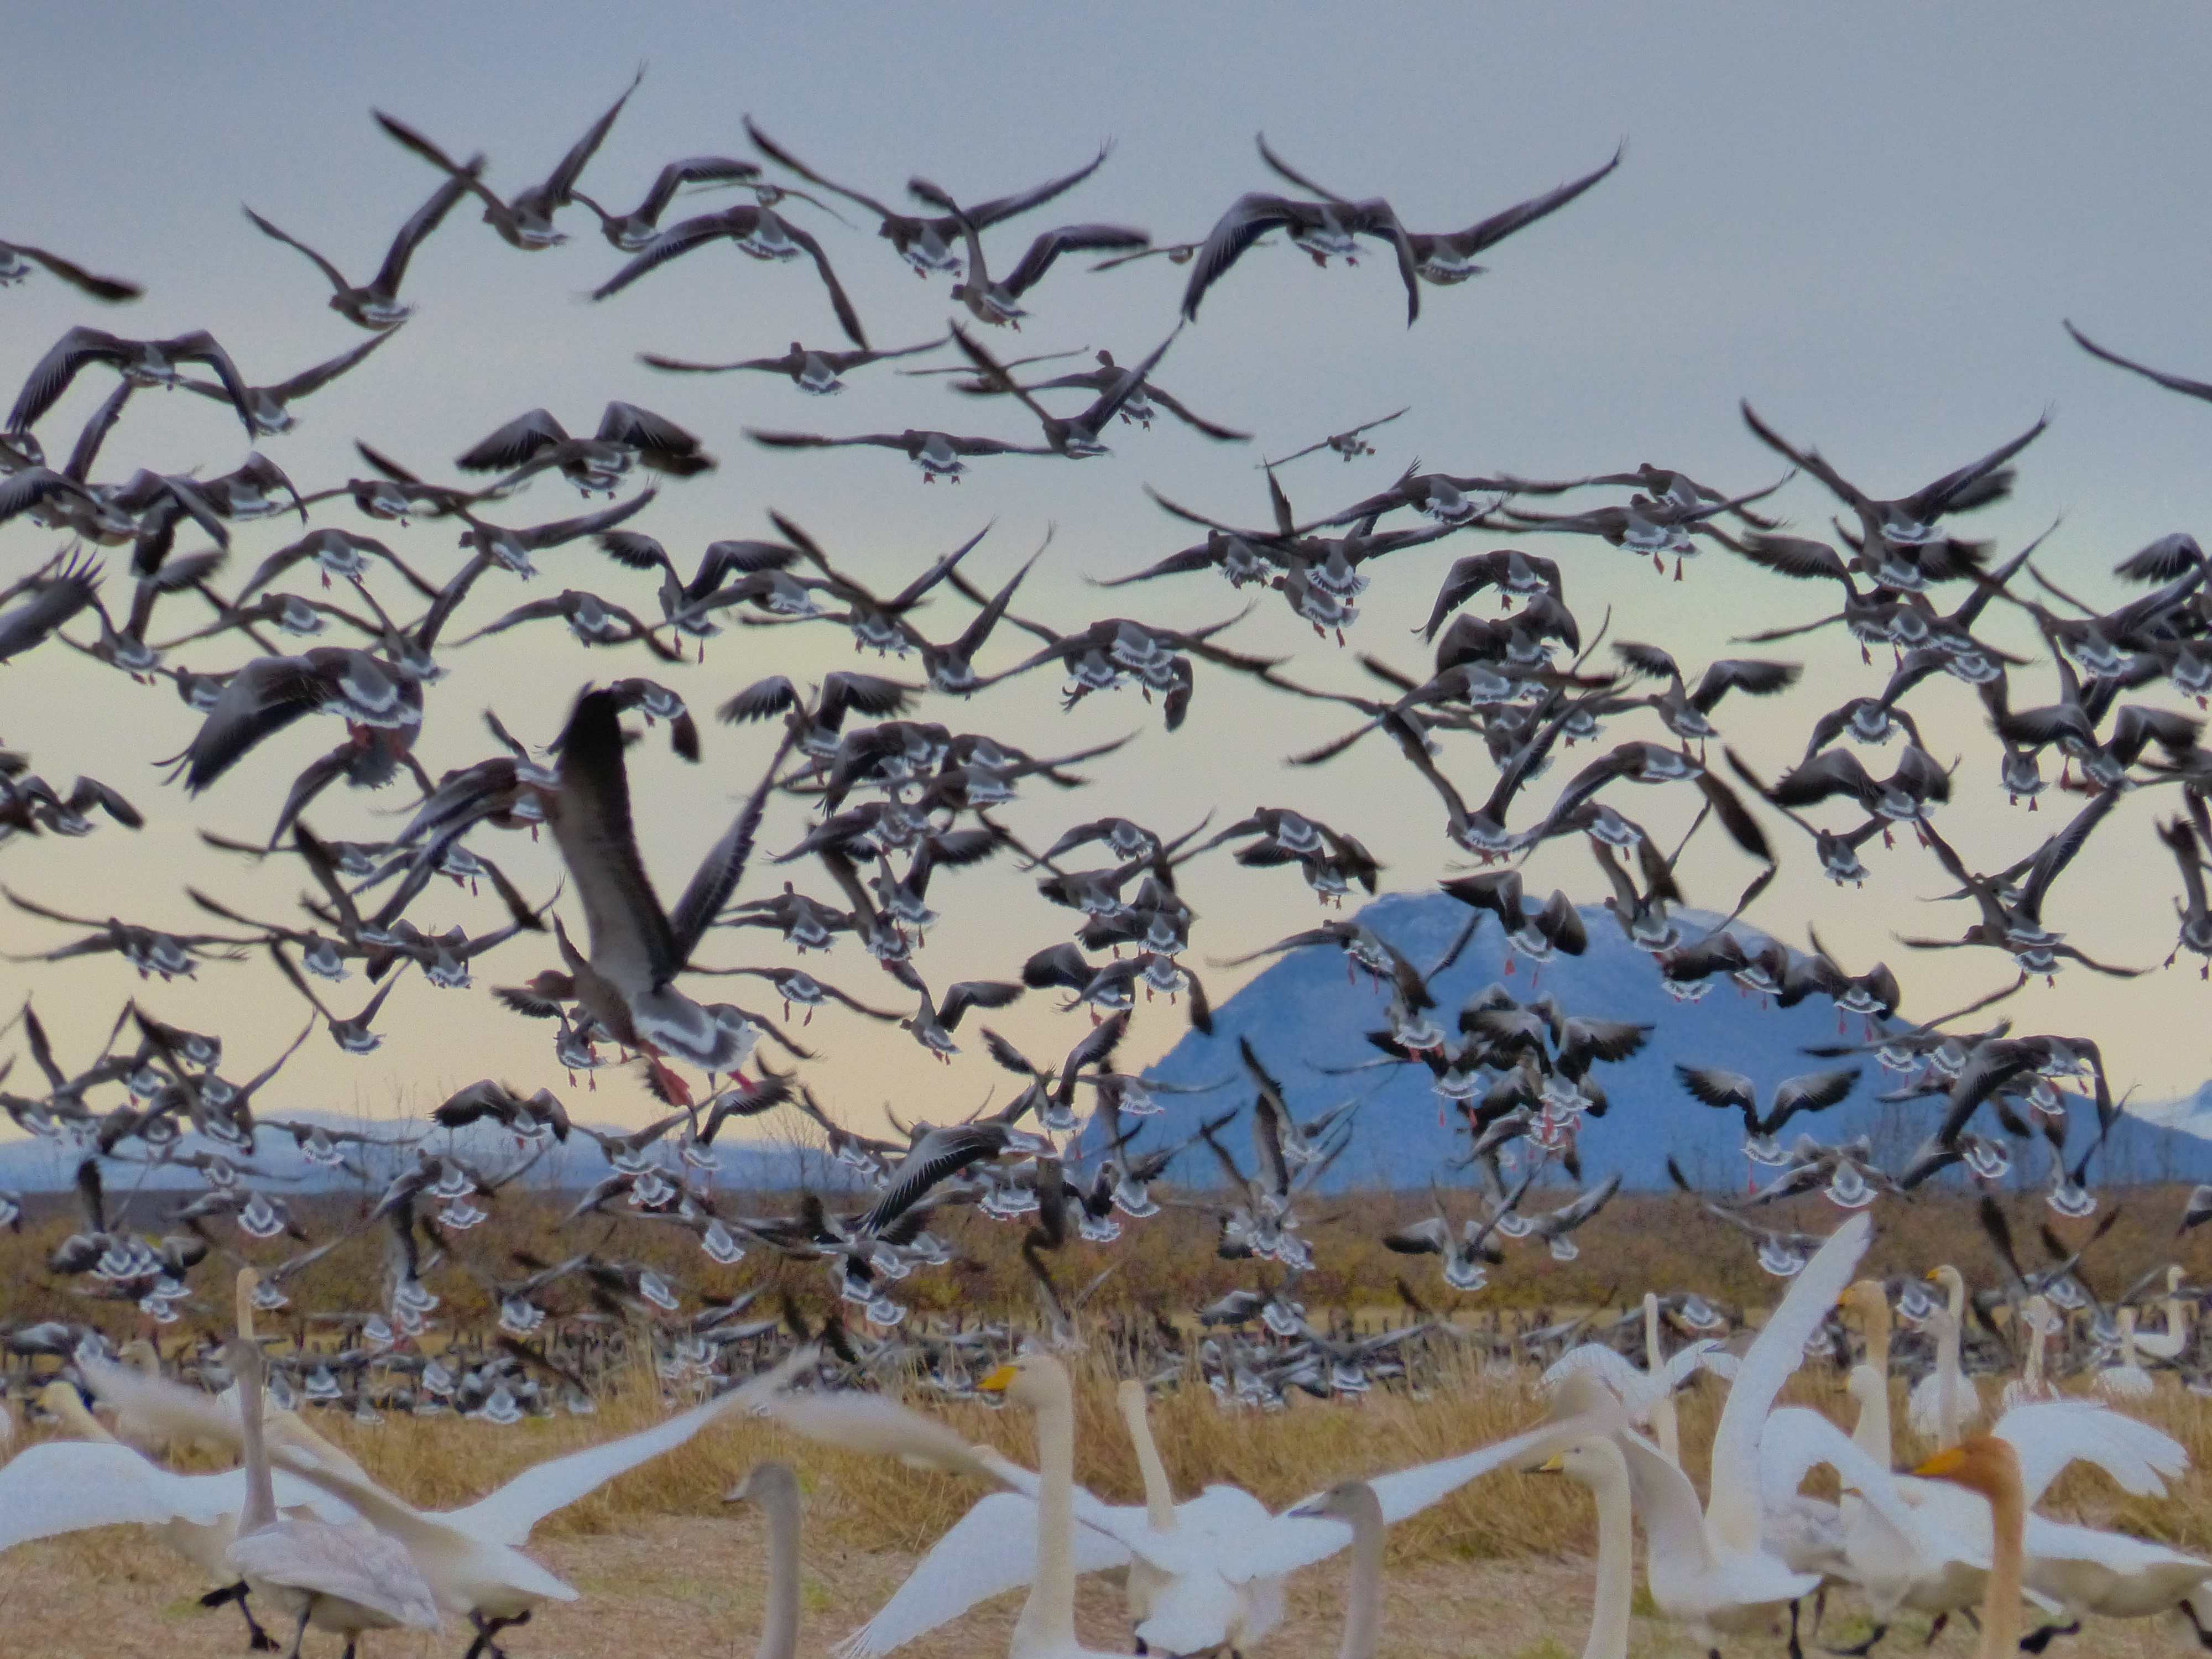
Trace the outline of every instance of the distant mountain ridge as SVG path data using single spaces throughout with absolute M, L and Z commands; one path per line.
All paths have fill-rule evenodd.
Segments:
M 1508 968 L 1501 928 L 1488 916 L 1460 960 L 1431 986 L 1446 1026 L 1468 996 L 1497 981 L 1522 1001 L 1553 994 L 1566 1012 L 1649 1024 L 1655 1028 L 1644 1049 L 1628 1060 L 1595 1068 L 1611 1104 L 1604 1117 L 1586 1119 L 1578 1143 L 1587 1180 L 1620 1172 L 1628 1188 L 1664 1188 L 1669 1153 L 1702 1185 L 1741 1187 L 1747 1176 L 1740 1115 L 1698 1103 L 1678 1084 L 1674 1065 L 1725 1066 L 1768 1088 L 1783 1079 L 1833 1065 L 1859 1063 L 1864 1073 L 1852 1097 L 1827 1112 L 1792 1121 L 1784 1140 L 1803 1129 L 1827 1142 L 1869 1133 L 1884 1167 L 1896 1167 L 1923 1140 L 1940 1113 L 1940 1100 L 1885 1104 L 1874 1097 L 1899 1082 L 1869 1055 L 1856 1062 L 1811 1059 L 1804 1046 L 1863 1039 L 1868 1027 L 1820 996 L 1785 1010 L 1747 994 L 1723 975 L 1697 1002 L 1677 1002 L 1649 955 L 1631 946 L 1607 909 L 1587 907 L 1588 952 L 1538 967 L 1523 957 Z M 1332 1076 L 1316 1068 L 1355 1066 L 1383 1058 L 1362 1034 L 1382 1027 L 1389 993 L 1332 945 L 1293 951 L 1213 1011 L 1214 1035 L 1190 1032 L 1144 1075 L 1162 1083 L 1217 1087 L 1158 1097 L 1165 1110 L 1140 1146 L 1176 1138 L 1252 1097 L 1237 1043 L 1248 1037 L 1301 1119 L 1365 1091 L 1354 1143 L 1330 1173 L 1329 1186 L 1410 1188 L 1461 1178 L 1447 1162 L 1467 1144 L 1442 1115 L 1425 1067 L 1407 1064 Z M 2091 1170 L 2091 1181 L 2212 1180 L 2212 1083 L 2186 1103 L 2124 1115 Z M 1388 895 L 1364 907 L 1358 918 L 1421 966 L 1439 959 L 1472 913 L 1456 899 L 1434 892 Z M 1179 1160 L 1176 1173 L 1200 1185 L 1218 1178 L 1202 1147 Z M 2039 1142 L 2033 1156 L 2015 1158 L 2015 1181 L 2047 1183 L 2049 1169 Z M 1249 1161 L 1249 1143 L 1240 1126 L 1225 1143 Z M 1681 912 L 1689 927 L 1713 927 L 1720 917 Z M 2069 1146 L 2079 1149 L 2090 1119 L 2081 1113 Z M 1767 937 L 1740 922 L 1733 929 L 1748 943 Z

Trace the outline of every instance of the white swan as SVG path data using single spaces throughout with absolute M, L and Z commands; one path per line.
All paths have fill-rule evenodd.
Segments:
M 1585 1343 L 1568 1351 L 1542 1374 L 1542 1384 L 1552 1389 L 1568 1374 L 1585 1370 L 1595 1373 L 1623 1402 L 1632 1425 L 1650 1427 L 1654 1442 L 1671 1462 L 1680 1465 L 1678 1421 L 1674 1396 L 1700 1369 L 1709 1369 L 1723 1377 L 1734 1376 L 1735 1358 L 1721 1351 L 1718 1340 L 1708 1339 L 1695 1342 L 1668 1359 L 1663 1354 L 1658 1297 L 1646 1291 L 1643 1303 L 1645 1358 L 1640 1369 L 1616 1349 L 1604 1343 Z
M 1073 1456 L 1074 1429 L 1072 1391 L 1065 1367 L 1047 1354 L 1033 1353 L 994 1370 L 977 1385 L 1030 1409 L 1035 1416 L 1039 1468 L 1035 1518 L 1037 1562 L 1030 1593 L 1018 1616 L 1010 1648 L 1010 1659 L 1085 1659 L 1093 1650 L 1084 1649 L 1076 1638 L 1073 1613 L 1075 1581 Z
M 1291 1518 L 1340 1521 L 1351 1528 L 1350 1572 L 1338 1659 L 1376 1659 L 1381 1627 L 1382 1564 L 1386 1525 L 1379 1499 L 1369 1483 L 1349 1480 L 1287 1512 Z
M 2136 1330 L 2136 1311 L 2131 1306 L 2118 1309 L 2116 1317 L 2118 1328 L 2118 1353 L 2116 1364 L 2100 1370 L 2093 1381 L 2100 1391 L 2114 1399 L 2136 1401 L 2149 1397 L 2155 1389 L 2152 1377 L 2138 1359 L 2139 1341 Z
M 2019 1406 L 2060 1398 L 2059 1390 L 2045 1374 L 2045 1352 L 2048 1338 L 2062 1328 L 2047 1299 L 2039 1294 L 2029 1297 L 2021 1305 L 2018 1318 L 2027 1337 L 2022 1376 L 2006 1382 L 2000 1399 L 2007 1412 Z
M 1632 1506 L 1627 1462 L 1619 1444 L 1609 1437 L 1592 1437 L 1575 1441 L 1541 1468 L 1563 1474 L 1592 1492 L 1597 1512 L 1598 1538 L 1592 1618 L 1582 1659 L 1626 1659 L 1632 1608 Z
M 798 1480 L 789 1464 L 768 1460 L 755 1466 L 740 1483 L 726 1495 L 725 1502 L 750 1501 L 761 1508 L 767 1516 L 769 1537 L 769 1582 L 763 1624 L 756 1659 L 795 1659 L 801 1601 L 799 1545 L 802 1517 Z
M 322 1462 L 298 1446 L 279 1448 L 275 1455 L 283 1469 L 349 1505 L 378 1531 L 398 1541 L 430 1587 L 438 1606 L 470 1620 L 484 1653 L 496 1659 L 498 1632 L 525 1620 L 543 1600 L 578 1600 L 578 1591 L 520 1551 L 538 1522 L 627 1470 L 682 1445 L 719 1417 L 772 1395 L 814 1356 L 803 1347 L 776 1367 L 734 1390 L 647 1430 L 537 1464 L 473 1504 L 445 1513 L 422 1512 L 368 1480 Z M 120 1395 L 143 1421 L 178 1425 L 170 1432 L 219 1431 L 229 1419 L 205 1397 L 178 1385 L 108 1366 L 101 1371 L 100 1389 Z
M 1908 1421 L 1915 1434 L 1936 1441 L 1940 1449 L 1956 1444 L 1966 1429 L 1982 1419 L 1983 1406 L 1977 1385 L 1962 1372 L 1961 1352 L 1966 1301 L 1964 1279 L 1956 1268 L 1947 1264 L 1931 1270 L 1925 1277 L 1942 1285 L 1948 1294 L 1944 1308 L 1929 1322 L 1937 1334 L 1936 1369 L 1914 1386 L 1908 1397 Z
M 345 1635 L 344 1659 L 353 1659 L 361 1632 L 400 1626 L 435 1630 L 444 1622 L 429 1586 L 406 1550 L 374 1529 L 354 1522 L 341 1526 L 278 1511 L 261 1419 L 264 1361 L 257 1346 L 234 1338 L 226 1348 L 226 1359 L 240 1386 L 240 1413 L 245 1458 L 246 1498 L 226 1558 L 264 1604 L 296 1615 L 290 1659 L 298 1659 L 309 1625 Z
M 86 1407 L 73 1386 L 56 1382 L 41 1393 L 40 1404 L 79 1437 L 32 1444 L 0 1470 L 0 1552 L 25 1541 L 105 1526 L 136 1523 L 156 1528 L 166 1545 L 198 1567 L 214 1588 L 201 1601 L 205 1607 L 236 1601 L 258 1647 L 268 1639 L 251 1612 L 242 1576 L 229 1564 L 228 1549 L 246 1499 L 244 1471 L 188 1475 L 167 1470 L 114 1437 Z M 275 1494 L 285 1510 L 340 1524 L 354 1516 L 350 1508 L 284 1474 L 274 1481 Z
M 1148 1506 L 1109 1506 L 1081 1487 L 1072 1487 L 1074 1571 L 1109 1571 L 1141 1559 L 1152 1571 L 1146 1616 L 1136 1629 L 1139 1642 L 1168 1653 L 1199 1653 L 1227 1645 L 1243 1620 L 1271 1627 L 1280 1612 L 1270 1610 L 1288 1573 L 1328 1558 L 1352 1541 L 1346 1526 L 1288 1513 L 1271 1516 L 1256 1498 L 1233 1487 L 1216 1486 L 1175 1509 L 1175 1529 L 1155 1528 Z M 969 1445 L 948 1426 L 876 1395 L 809 1395 L 778 1400 L 769 1415 L 792 1431 L 825 1443 L 991 1481 L 1009 1489 L 984 1498 L 936 1544 L 883 1608 L 839 1645 L 840 1659 L 878 1659 L 997 1594 L 1032 1583 L 1039 1569 L 1039 1476 L 986 1447 Z M 1387 1525 L 1408 1518 L 1486 1474 L 1548 1452 L 1582 1434 L 1610 1432 L 1623 1419 L 1608 1397 L 1598 1401 L 1573 1377 L 1553 1400 L 1553 1418 L 1521 1435 L 1467 1454 L 1370 1479 Z
M 2138 1328 L 2135 1335 L 2135 1347 L 2140 1355 L 2168 1361 L 2179 1357 L 2188 1340 L 2187 1312 L 2191 1304 L 2177 1295 L 2184 1275 L 2179 1265 L 2170 1265 L 2166 1271 L 2167 1296 L 2164 1298 L 2165 1329 L 2155 1334 Z
M 1819 1587 L 1819 1574 L 1796 1571 L 1763 1545 L 1765 1510 L 1784 1506 L 1814 1463 L 1832 1462 L 1872 1504 L 1896 1506 L 1886 1474 L 1826 1419 L 1807 1411 L 1775 1412 L 1773 1402 L 1850 1279 L 1869 1240 L 1871 1223 L 1863 1212 L 1846 1221 L 1814 1255 L 1742 1358 L 1715 1434 L 1708 1504 L 1703 1510 L 1689 1480 L 1649 1443 L 1626 1431 L 1617 1437 L 1626 1460 L 1636 1504 L 1643 1511 L 1648 1542 L 1647 1582 L 1654 1602 L 1663 1615 L 1688 1626 L 1699 1644 L 1711 1650 L 1721 1635 L 1767 1628 L 1784 1607 Z

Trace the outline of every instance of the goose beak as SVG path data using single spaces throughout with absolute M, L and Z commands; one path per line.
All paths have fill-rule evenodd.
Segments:
M 1012 1384 L 1018 1374 L 1018 1368 L 1012 1364 L 1002 1364 L 980 1381 L 976 1385 L 982 1392 L 1002 1393 Z

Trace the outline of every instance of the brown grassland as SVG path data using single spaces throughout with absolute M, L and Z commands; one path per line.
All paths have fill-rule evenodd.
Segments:
M 763 1554 L 757 1518 L 720 1497 L 761 1456 L 784 1456 L 799 1468 L 807 1498 L 803 1653 L 817 1655 L 860 1623 L 979 1492 L 960 1481 L 826 1450 L 747 1419 L 714 1427 L 688 1449 L 626 1476 L 541 1526 L 531 1551 L 584 1593 L 509 1635 L 516 1657 L 749 1654 L 757 1633 Z M 1499 1474 L 1392 1532 L 1383 1655 L 1460 1653 L 1565 1659 L 1582 1648 L 1595 1529 L 1587 1494 L 1554 1476 Z M 1177 1492 L 1233 1480 L 1278 1508 L 1332 1482 L 1453 1455 L 1526 1427 L 1541 1411 L 1528 1372 L 1494 1370 L 1484 1345 L 1432 1338 L 1423 1398 L 1384 1389 L 1356 1401 L 1297 1399 L 1283 1413 L 1224 1412 L 1204 1387 L 1187 1386 L 1155 1401 L 1155 1431 Z M 1392 1284 L 1400 1274 L 1466 1326 L 1490 1305 L 1588 1307 L 1611 1289 L 1692 1287 L 1759 1309 L 1778 1286 L 1744 1270 L 1747 1250 L 1674 1198 L 1626 1197 L 1586 1230 L 1583 1260 L 1562 1266 L 1519 1252 L 1497 1290 L 1451 1305 L 1428 1262 L 1361 1249 L 1382 1218 L 1419 1213 L 1426 1200 L 1366 1196 L 1320 1206 L 1337 1219 L 1316 1233 L 1324 1264 L 1300 1290 L 1310 1305 L 1365 1309 L 1364 1324 L 1404 1316 Z M 244 1650 L 234 1613 L 198 1610 L 192 1573 L 144 1534 L 125 1529 L 26 1546 L 0 1556 L 0 1654 L 187 1658 Z M 659 1391 L 641 1370 L 587 1419 L 558 1414 L 506 1430 L 447 1416 L 358 1425 L 342 1411 L 316 1419 L 380 1479 L 424 1508 L 471 1501 L 530 1463 L 658 1419 Z M 2167 1375 L 2142 1412 L 2186 1443 L 2197 1467 L 2165 1501 L 2127 1499 L 2100 1478 L 2076 1472 L 2054 1490 L 2049 1511 L 2212 1553 L 2212 1410 Z M 1251 1265 L 1212 1261 L 1196 1216 L 1134 1228 L 1097 1304 L 1185 1312 L 1200 1299 L 1255 1278 Z M 1886 1204 L 1870 1272 L 1906 1272 L 1950 1258 L 1990 1285 L 1990 1256 L 1962 1203 Z M 1096 1347 L 1079 1367 L 1078 1478 L 1109 1501 L 1140 1502 L 1139 1474 L 1112 1404 L 1110 1364 Z M 2164 1258 L 2181 1194 L 2146 1188 L 2124 1196 L 2124 1218 L 2100 1249 L 2115 1281 Z M 1293 1584 L 1291 1619 L 1265 1650 L 1315 1656 L 1336 1650 L 1343 1562 L 1304 1572 Z M 1018 1597 L 1007 1596 L 915 1646 L 915 1659 L 1002 1650 Z M 1019 1414 L 918 1397 L 915 1402 L 1020 1458 L 1032 1455 L 1029 1423 Z M 2148 1623 L 2100 1626 L 2053 1650 L 2118 1655 L 2191 1642 L 2186 1632 Z M 1109 1650 L 1127 1643 L 1115 1591 L 1087 1580 L 1079 1613 L 1085 1638 Z M 1683 1396 L 1685 1462 L 1700 1471 L 1721 1395 L 1706 1380 Z M 392 1633 L 370 1639 L 367 1656 L 459 1655 L 465 1631 L 432 1636 Z M 1633 1654 L 1688 1655 L 1682 1634 L 1652 1619 L 1639 1591 Z M 1847 1420 L 1833 1372 L 1808 1366 L 1787 1396 Z M 85 1317 L 82 1301 L 36 1291 L 9 1312 Z M 1830 1607 L 1826 1639 L 1855 1638 L 1865 1627 L 1847 1595 Z M 750 1258 L 710 1293 L 794 1274 Z M 1972 1633 L 1948 1632 L 1932 1651 L 1943 1658 L 1971 1652 Z M 818 1269 L 788 1279 L 822 1304 Z M 39 1223 L 15 1249 L 27 1255 L 55 1223 Z M 1097 1271 L 1078 1258 L 1060 1269 L 1068 1284 Z M 1921 1650 L 1910 1628 L 1887 1644 L 1900 1654 Z M 2201 1247 L 2191 1238 L 2184 1263 L 2202 1278 Z M 472 1253 L 516 1243 L 484 1236 L 467 1243 Z M 969 1276 L 976 1287 L 1007 1282 L 996 1268 Z M 2014 1216 L 2024 1241 L 2034 1224 L 2024 1203 Z M 20 1286 L 31 1263 L 0 1261 Z

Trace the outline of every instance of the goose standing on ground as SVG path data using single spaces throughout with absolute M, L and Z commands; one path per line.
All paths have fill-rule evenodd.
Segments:
M 1381 1625 L 1382 1563 L 1386 1527 L 1382 1506 L 1372 1487 L 1362 1480 L 1346 1480 L 1287 1512 L 1294 1518 L 1340 1521 L 1349 1525 L 1352 1534 L 1350 1574 L 1345 1604 L 1345 1620 L 1338 1659 L 1376 1659 Z
M 1978 1385 L 1962 1372 L 1961 1351 L 1966 1302 L 1964 1279 L 1956 1268 L 1947 1264 L 1931 1270 L 1925 1277 L 1945 1287 L 1947 1304 L 1932 1322 L 1936 1334 L 1936 1358 L 1935 1370 L 1914 1385 L 1908 1398 L 1908 1422 L 1915 1434 L 1936 1441 L 1940 1449 L 1957 1445 L 1966 1429 L 1982 1419 L 1983 1407 Z
M 799 1553 L 801 1516 L 800 1494 L 797 1476 L 788 1463 L 767 1460 L 754 1466 L 741 1482 L 726 1495 L 725 1502 L 750 1501 L 763 1510 L 767 1518 L 769 1537 L 768 1584 L 761 1637 L 755 1659 L 794 1659 L 797 1649 L 801 1592 Z
M 398 1542 L 369 1528 L 280 1514 L 276 1506 L 271 1471 L 263 1434 L 263 1392 L 265 1363 L 257 1346 L 234 1338 L 226 1349 L 226 1360 L 239 1381 L 246 1491 L 227 1559 L 265 1605 L 295 1613 L 296 1624 L 289 1659 L 299 1659 L 308 1625 L 345 1634 L 344 1659 L 353 1659 L 361 1632 L 398 1626 L 436 1630 L 443 1620 L 429 1586 L 410 1554 Z

